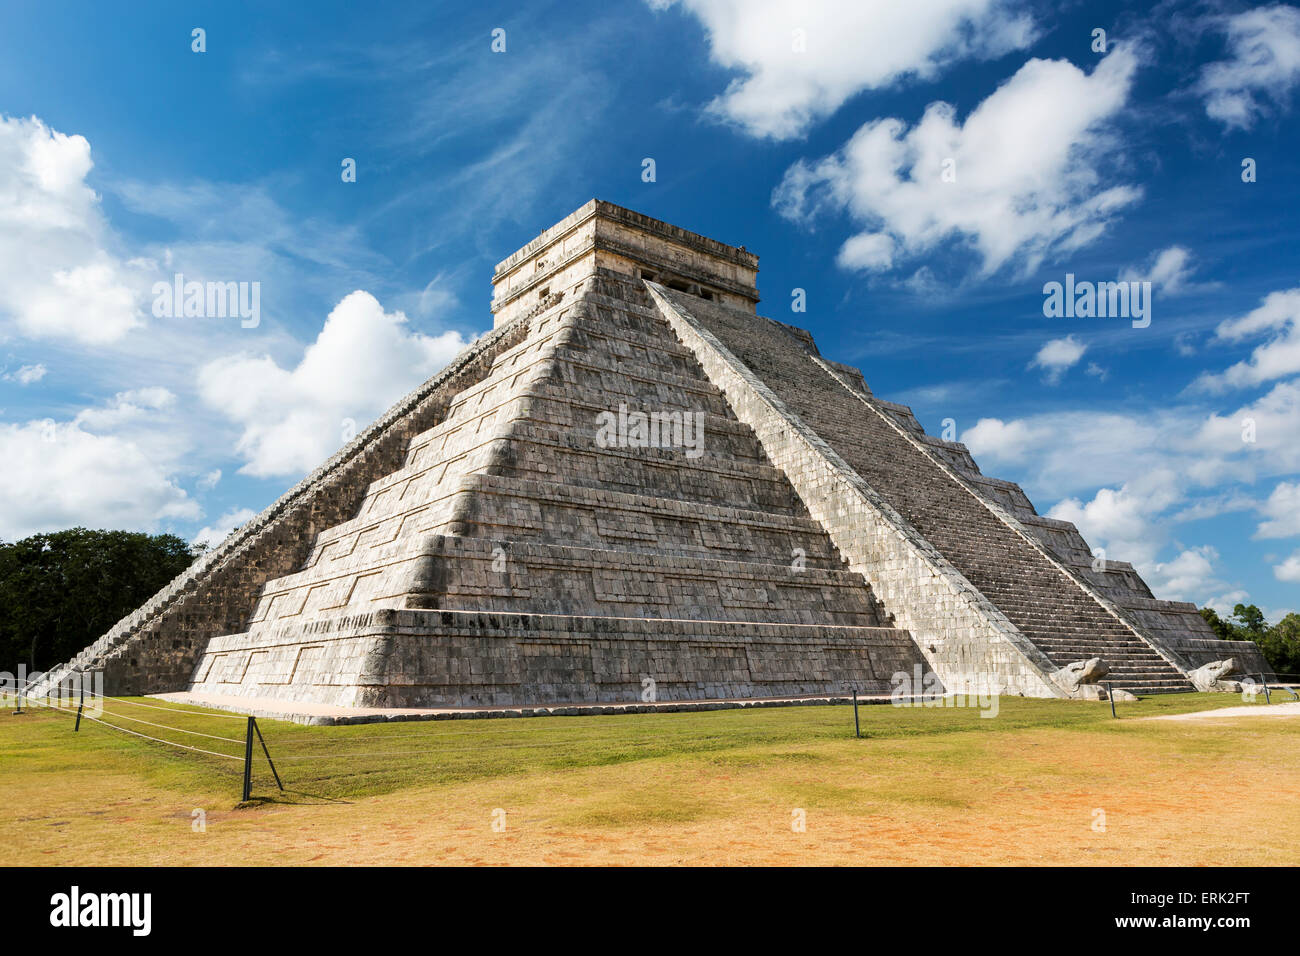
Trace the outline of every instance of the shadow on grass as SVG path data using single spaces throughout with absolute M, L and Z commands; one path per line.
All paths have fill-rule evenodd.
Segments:
M 355 802 L 325 794 L 287 788 L 282 792 L 273 792 L 269 795 L 254 795 L 247 801 L 236 804 L 236 809 L 249 809 L 267 806 L 308 806 L 333 804 L 342 805 L 350 805 Z

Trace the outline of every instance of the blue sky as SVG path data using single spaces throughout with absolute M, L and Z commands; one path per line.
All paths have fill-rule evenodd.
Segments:
M 1138 10 L 1118 4 L 917 0 L 904 4 L 714 0 L 476 4 L 8 3 L 0 16 L 0 538 L 77 525 L 166 530 L 211 540 L 261 508 L 489 325 L 491 266 L 594 195 L 759 253 L 761 313 L 811 329 L 825 354 L 860 366 L 877 395 L 909 403 L 931 433 L 950 423 L 987 473 L 1021 482 L 1041 513 L 1073 520 L 1110 558 L 1135 561 L 1159 595 L 1227 607 L 1246 599 L 1275 617 L 1300 606 L 1300 136 L 1300 8 L 1178 1 Z M 179 271 L 189 279 L 260 283 L 260 322 L 153 315 L 152 283 Z M 1044 283 L 1077 280 L 1151 282 L 1151 321 L 1044 316 Z M 807 312 L 791 314 L 792 289 L 806 289 Z M 343 159 L 356 160 L 357 182 L 342 182 Z M 641 180 L 645 157 L 656 160 L 656 181 Z M 505 29 L 505 53 L 491 51 L 495 28 Z M 192 51 L 194 28 L 205 30 L 205 52 Z

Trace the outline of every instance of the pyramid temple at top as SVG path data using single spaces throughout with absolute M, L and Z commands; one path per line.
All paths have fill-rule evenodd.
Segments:
M 1234 655 L 1253 671 L 1268 670 L 1252 645 L 1218 641 L 1191 604 L 1157 600 L 1127 562 L 1098 563 L 1073 524 L 1040 516 L 1018 485 L 982 475 L 964 445 L 927 435 L 907 407 L 874 397 L 859 370 L 823 357 L 806 331 L 757 315 L 757 255 L 594 199 L 498 264 L 493 280 L 494 327 L 291 490 L 52 676 L 102 670 L 109 695 L 187 690 L 348 706 L 472 706 L 638 701 L 651 681 L 658 700 L 890 692 L 895 674 L 921 675 L 951 691 L 1062 697 L 1078 693 L 1058 672 L 1072 662 L 1100 656 L 1117 686 L 1141 693 L 1190 690 L 1189 670 Z

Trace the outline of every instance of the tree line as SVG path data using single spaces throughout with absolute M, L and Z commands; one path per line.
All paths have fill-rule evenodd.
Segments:
M 1287 613 L 1277 624 L 1270 624 L 1257 606 L 1237 603 L 1229 617 L 1223 618 L 1211 607 L 1200 608 L 1200 613 L 1220 639 L 1250 641 L 1258 645 L 1276 675 L 1300 675 L 1300 613 Z
M 29 672 L 46 670 L 75 656 L 187 568 L 203 549 L 192 547 L 176 535 L 75 528 L 57 532 L 37 534 L 12 543 L 0 542 L 0 670 L 16 673 L 18 664 L 24 664 Z

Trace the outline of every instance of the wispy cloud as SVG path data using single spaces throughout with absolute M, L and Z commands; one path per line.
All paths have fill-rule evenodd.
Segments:
M 1275 4 L 1212 20 L 1226 32 L 1229 58 L 1204 65 L 1196 89 L 1204 97 L 1207 114 L 1228 128 L 1250 129 L 1266 111 L 1266 102 L 1281 108 L 1289 105 L 1290 89 L 1300 83 L 1300 8 L 1283 4 Z
M 1229 389 L 1255 386 L 1292 375 L 1300 373 L 1300 288 L 1270 293 L 1259 306 L 1244 316 L 1221 323 L 1216 330 L 1216 338 L 1222 342 L 1238 342 L 1246 339 L 1267 336 L 1269 340 L 1254 349 L 1249 360 L 1238 362 L 1222 372 L 1202 374 L 1191 386 L 1192 391 L 1222 392 Z
M 12 372 L 4 371 L 0 376 L 5 380 L 24 386 L 36 383 L 45 377 L 48 371 L 45 365 L 38 363 L 30 365 L 25 365 Z

